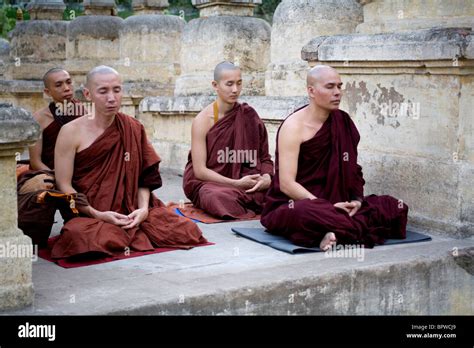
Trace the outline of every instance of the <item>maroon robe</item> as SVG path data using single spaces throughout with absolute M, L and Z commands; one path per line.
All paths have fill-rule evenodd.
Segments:
M 405 239 L 408 207 L 401 201 L 389 196 L 379 196 L 371 195 L 363 198 L 363 187 L 365 182 L 362 175 L 362 169 L 357 163 L 357 147 L 360 137 L 355 125 L 347 113 L 340 109 L 332 112 L 320 129 L 312 138 L 302 143 L 300 149 L 296 181 L 319 199 L 314 200 L 306 199 L 293 201 L 280 190 L 278 154 L 278 133 L 277 135 L 276 172 L 267 196 L 266 204 L 262 213 L 261 223 L 272 233 L 286 237 L 296 244 L 309 247 L 318 246 L 327 232 L 334 232 L 339 243 L 344 244 L 358 243 L 372 248 L 376 244 L 383 244 L 385 239 L 392 238 Z M 347 212 L 333 207 L 334 203 L 354 200 L 361 200 L 362 206 L 352 218 Z
M 138 208 L 138 187 L 147 187 L 151 191 L 161 186 L 161 178 L 158 168 L 160 159 L 147 139 L 144 128 L 140 122 L 129 116 L 118 113 L 113 123 L 87 148 L 77 153 L 75 157 L 72 185 L 77 190 L 77 206 L 88 204 L 80 201 L 86 201 L 98 211 L 113 211 L 127 215 Z M 77 255 L 96 253 L 111 255 L 123 253 L 129 250 L 142 251 L 152 250 L 156 247 L 174 247 L 188 249 L 198 244 L 207 242 L 197 225 L 191 221 L 168 210 L 163 203 L 151 193 L 148 218 L 138 226 L 127 230 L 113 224 L 89 217 L 77 217 L 68 221 L 64 226 L 60 237 L 54 246 L 51 254 L 53 258 L 64 258 Z
M 20 194 L 20 190 L 24 183 L 28 180 L 39 174 L 47 174 L 54 177 L 54 171 L 40 171 L 32 170 L 30 166 L 30 170 L 25 171 L 18 176 L 17 191 L 18 189 L 18 226 L 24 233 L 32 238 L 32 243 L 40 248 L 46 247 L 54 220 L 56 210 L 59 209 L 63 218 L 67 218 L 70 214 L 69 205 L 62 200 L 48 200 L 39 204 L 37 196 L 46 190 L 41 190 Z M 74 108 L 78 113 L 74 113 L 70 115 L 62 114 L 53 101 L 49 105 L 49 109 L 54 119 L 42 132 L 42 146 L 41 159 L 44 164 L 54 170 L 54 153 L 56 141 L 60 130 L 63 125 L 83 115 L 85 111 L 84 108 Z M 72 102 L 75 104 L 81 103 L 73 98 Z M 54 190 L 47 190 L 50 191 L 59 192 Z
M 239 179 L 246 175 L 257 174 L 266 174 L 273 175 L 273 162 L 268 151 L 268 136 L 264 124 L 254 109 L 247 104 L 235 103 L 234 108 L 228 112 L 225 116 L 213 125 L 206 135 L 207 160 L 206 167 L 228 178 Z M 201 181 L 195 177 L 193 169 L 192 158 L 190 151 L 183 179 L 183 188 L 186 195 L 193 203 L 197 207 L 216 217 L 223 218 L 250 218 L 261 212 L 264 203 L 265 191 L 259 191 L 252 193 L 247 193 L 241 189 L 218 183 Z M 240 150 L 247 151 L 240 153 L 255 154 L 255 163 L 241 161 L 237 162 L 237 155 L 234 162 L 229 155 L 230 161 L 222 161 L 222 155 L 231 154 L 231 150 L 236 151 Z

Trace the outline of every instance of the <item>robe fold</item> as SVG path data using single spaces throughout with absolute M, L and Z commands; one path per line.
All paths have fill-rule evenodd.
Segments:
M 28 180 L 39 174 L 47 174 L 54 177 L 54 171 L 34 170 L 30 169 L 24 171 L 18 175 L 17 191 L 18 193 L 18 226 L 24 233 L 32 238 L 32 243 L 40 248 L 46 247 L 53 223 L 56 210 L 59 209 L 63 218 L 68 218 L 71 213 L 68 203 L 61 199 L 48 200 L 39 204 L 37 197 L 46 190 L 41 190 L 20 194 L 20 190 L 24 183 Z M 57 137 L 62 126 L 63 125 L 83 115 L 85 111 L 84 107 L 79 107 L 80 101 L 73 99 L 72 103 L 76 106 L 71 109 L 75 111 L 69 115 L 64 113 L 58 108 L 54 102 L 49 103 L 49 110 L 53 116 L 53 120 L 42 132 L 42 144 L 41 161 L 50 168 L 54 170 L 54 153 Z M 46 191 L 59 192 L 53 189 Z
M 87 148 L 77 153 L 75 157 L 72 184 L 79 194 L 77 202 L 78 206 L 88 204 L 100 211 L 113 211 L 127 215 L 138 208 L 138 187 L 147 187 L 151 190 L 161 186 L 161 177 L 158 170 L 160 159 L 147 139 L 144 128 L 140 122 L 129 116 L 118 113 L 113 123 Z M 188 249 L 198 244 L 207 242 L 197 225 L 191 221 L 168 210 L 163 203 L 150 193 L 149 215 L 139 226 L 126 230 L 113 224 L 89 217 L 81 216 L 73 218 L 65 223 L 60 237 L 53 247 L 51 254 L 53 258 L 63 258 L 90 253 L 99 253 L 111 256 L 129 251 L 147 251 L 159 247 L 172 247 Z
M 30 237 L 33 245 L 38 245 L 38 249 L 47 247 L 47 242 L 50 235 L 55 215 L 57 209 L 59 209 L 63 218 L 73 217 L 69 202 L 65 199 L 53 199 L 41 200 L 38 198 L 46 192 L 61 193 L 53 189 L 51 190 L 40 190 L 24 193 L 22 194 L 18 193 L 18 227 L 22 230 L 24 234 Z M 19 192 L 24 183 L 35 176 L 41 174 L 47 174 L 54 177 L 54 171 L 43 170 L 39 171 L 29 170 L 20 177 L 17 186 L 17 191 Z
M 206 167 L 228 178 L 239 179 L 246 175 L 257 174 L 268 174 L 273 177 L 273 162 L 268 151 L 268 136 L 264 124 L 254 109 L 245 103 L 236 103 L 233 109 L 211 127 L 206 136 L 207 161 Z M 191 152 L 190 151 L 183 178 L 183 187 L 185 194 L 193 203 L 197 207 L 216 217 L 223 218 L 251 218 L 262 211 L 266 192 L 260 191 L 253 193 L 247 193 L 243 190 L 226 185 L 212 182 L 207 182 L 197 179 L 194 174 Z
M 334 232 L 339 244 L 362 244 L 369 248 L 377 244 L 383 244 L 386 239 L 393 238 L 403 239 L 406 235 L 406 230 L 408 207 L 405 203 L 390 196 L 379 196 L 371 195 L 364 197 L 362 168 L 357 163 L 357 148 L 360 138 L 357 128 L 347 113 L 339 109 L 332 112 L 320 129 L 312 138 L 302 143 L 300 149 L 296 181 L 319 199 L 314 200 L 306 199 L 293 201 L 280 190 L 278 152 L 278 131 L 277 135 L 276 172 L 266 198 L 266 202 L 262 215 L 261 222 L 269 232 L 286 237 L 296 244 L 309 247 L 318 246 L 326 232 Z M 332 206 L 338 202 L 350 201 L 354 199 L 361 200 L 362 206 L 352 218 L 347 212 Z

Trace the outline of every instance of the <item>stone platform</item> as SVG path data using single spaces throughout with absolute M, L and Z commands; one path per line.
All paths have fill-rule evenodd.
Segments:
M 365 251 L 363 262 L 353 258 L 327 258 L 324 253 L 290 255 L 236 236 L 230 229 L 234 226 L 259 227 L 258 220 L 207 225 L 199 224 L 205 236 L 216 245 L 184 251 L 168 252 L 74 269 L 65 269 L 41 259 L 33 263 L 34 305 L 26 309 L 1 313 L 9 315 L 273 315 L 435 315 L 474 314 L 474 238 L 455 239 L 434 235 L 431 242 L 379 247 Z M 178 201 L 184 198 L 181 187 L 182 178 L 174 172 L 163 171 L 164 188 L 154 192 L 164 201 Z M 58 222 L 54 234 L 58 233 L 60 226 Z

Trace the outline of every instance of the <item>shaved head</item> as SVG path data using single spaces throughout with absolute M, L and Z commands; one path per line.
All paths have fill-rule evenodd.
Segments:
M 224 61 L 218 64 L 217 64 L 214 70 L 214 80 L 218 82 L 221 80 L 223 72 L 229 70 L 240 70 L 240 68 L 232 63 L 233 62 Z
M 333 110 L 338 109 L 342 96 L 342 86 L 343 84 L 337 71 L 332 67 L 325 65 L 317 65 L 308 71 L 307 78 L 307 90 L 310 101 L 314 109 L 316 109 L 328 114 Z
M 94 81 L 94 77 L 97 75 L 104 75 L 113 74 L 120 78 L 120 74 L 114 69 L 108 66 L 102 65 L 103 66 L 98 66 L 94 68 L 90 71 L 89 72 L 86 77 L 86 86 L 90 87 L 92 82 Z
M 44 74 L 43 79 L 44 87 L 47 88 L 49 87 L 49 79 L 51 75 L 58 72 L 62 72 L 63 71 L 67 73 L 67 71 L 62 68 L 60 68 L 56 67 L 49 70 Z
M 319 82 L 323 81 L 326 77 L 335 76 L 339 76 L 339 75 L 335 69 L 330 66 L 326 65 L 317 65 L 308 71 L 307 76 L 307 86 L 314 86 Z

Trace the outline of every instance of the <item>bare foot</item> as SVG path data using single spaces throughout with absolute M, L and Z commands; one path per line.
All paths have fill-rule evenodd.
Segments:
M 332 232 L 328 232 L 324 237 L 321 242 L 320 244 L 320 248 L 322 251 L 326 251 L 336 244 L 336 237 L 334 233 Z

